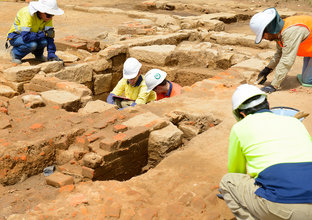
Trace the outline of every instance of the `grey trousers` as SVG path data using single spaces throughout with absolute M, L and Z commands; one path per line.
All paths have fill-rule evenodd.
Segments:
M 258 186 L 254 185 L 255 180 L 247 174 L 231 173 L 227 173 L 222 179 L 220 183 L 220 191 L 223 196 L 225 201 L 230 209 L 237 219 L 242 220 L 250 220 L 254 219 L 267 220 L 279 220 L 283 219 L 298 220 L 312 220 L 312 204 L 293 204 L 275 203 L 267 200 L 256 195 L 255 192 L 258 188 Z
M 303 63 L 302 76 L 302 82 L 306 84 L 312 84 L 312 61 L 311 57 L 304 57 Z

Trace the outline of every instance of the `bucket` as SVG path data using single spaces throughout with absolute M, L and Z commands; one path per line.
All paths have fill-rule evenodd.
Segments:
M 273 113 L 279 115 L 284 116 L 288 116 L 293 117 L 300 111 L 294 108 L 289 107 L 285 107 L 279 106 L 281 107 L 274 107 L 270 109 Z M 298 119 L 301 121 L 303 121 L 304 117 Z

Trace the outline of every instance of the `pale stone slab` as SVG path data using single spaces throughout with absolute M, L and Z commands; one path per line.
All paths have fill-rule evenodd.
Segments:
M 89 101 L 84 108 L 80 109 L 79 112 L 79 113 L 84 114 L 89 114 L 98 112 L 99 113 L 106 111 L 112 108 L 114 108 L 114 105 L 112 105 L 100 100 L 95 100 L 97 101 Z
M 4 71 L 4 77 L 8 80 L 18 82 L 23 82 L 31 80 L 40 70 L 40 67 L 38 66 L 15 66 L 17 67 L 12 67 L 5 70 Z

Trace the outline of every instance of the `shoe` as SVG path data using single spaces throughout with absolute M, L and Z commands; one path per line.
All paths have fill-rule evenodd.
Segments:
M 35 59 L 38 61 L 42 62 L 46 62 L 47 60 L 45 56 L 43 55 L 39 55 L 41 56 L 35 56 Z
M 276 91 L 276 89 L 271 85 L 263 87 L 262 86 L 261 90 L 266 93 L 271 93 Z
M 13 63 L 20 64 L 22 63 L 21 59 L 16 58 L 16 57 L 11 49 L 10 53 L 11 57 L 11 60 Z

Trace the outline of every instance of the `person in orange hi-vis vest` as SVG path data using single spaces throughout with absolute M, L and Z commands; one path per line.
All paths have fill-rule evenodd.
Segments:
M 147 86 L 147 92 L 154 91 L 156 92 L 157 96 L 157 100 L 159 100 L 165 98 L 176 96 L 181 94 L 181 91 L 182 87 L 178 84 L 170 81 L 166 79 L 167 73 L 161 70 L 157 69 L 151 69 L 146 73 L 145 78 L 145 82 Z
M 255 43 L 259 44 L 262 39 L 276 42 L 276 52 L 270 62 L 259 74 L 256 83 L 258 84 L 262 84 L 266 81 L 268 74 L 272 72 L 275 68 L 275 75 L 273 80 L 270 85 L 264 86 L 261 90 L 267 93 L 272 93 L 279 89 L 280 89 L 282 81 L 283 81 L 294 63 L 297 56 L 304 56 L 302 73 L 297 76 L 303 86 L 312 86 L 312 37 L 310 34 L 312 27 L 312 16 L 293 16 L 283 19 L 282 20 L 275 8 L 269 8 L 256 14 L 250 19 L 250 27 L 256 35 Z

